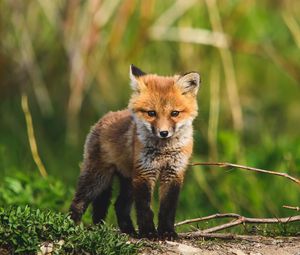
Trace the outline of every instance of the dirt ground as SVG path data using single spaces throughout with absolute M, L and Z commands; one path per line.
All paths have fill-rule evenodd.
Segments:
M 256 236 L 238 236 L 241 238 L 228 240 L 217 239 L 211 240 L 205 240 L 200 238 L 194 239 L 183 239 L 175 241 L 143 241 L 144 246 L 138 255 L 206 255 L 300 255 L 300 237 L 286 237 L 276 238 Z M 0 248 L 0 255 L 8 255 L 12 254 L 9 250 Z M 142 240 L 132 239 L 128 242 L 139 242 Z M 50 255 L 54 253 L 51 252 L 49 253 L 37 253 L 40 254 L 46 254 Z M 88 252 L 83 254 L 89 254 Z
M 175 242 L 163 241 L 165 242 L 149 242 L 149 246 L 142 250 L 140 254 L 144 255 L 151 254 L 159 255 L 163 254 L 170 255 L 191 255 L 195 254 L 208 255 L 275 255 L 300 255 L 300 237 L 276 238 L 253 236 L 241 236 L 240 240 L 219 240 L 221 239 L 209 240 L 196 239 L 190 240 L 178 240 Z

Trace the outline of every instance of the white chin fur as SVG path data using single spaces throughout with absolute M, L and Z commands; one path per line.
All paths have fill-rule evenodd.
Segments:
M 151 133 L 152 133 L 151 125 L 150 124 L 146 122 L 142 122 L 142 123 L 147 130 Z
M 185 120 L 177 123 L 175 128 L 175 132 L 176 132 L 185 127 L 189 127 L 192 126 L 192 122 L 193 120 L 191 119 L 187 119 L 189 120 Z

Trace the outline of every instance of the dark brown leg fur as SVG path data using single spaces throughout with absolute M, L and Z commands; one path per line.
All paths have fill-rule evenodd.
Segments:
M 140 178 L 142 179 L 135 179 L 133 182 L 134 195 L 135 203 L 137 218 L 137 222 L 139 230 L 139 235 L 141 238 L 145 237 L 150 239 L 154 239 L 157 238 L 157 234 L 153 220 L 153 215 L 154 217 L 153 210 L 152 212 L 150 205 L 151 207 L 152 185 L 147 180 Z
M 112 165 L 107 165 L 102 161 L 100 148 L 99 137 L 97 131 L 93 129 L 88 136 L 86 140 L 85 149 L 85 155 L 82 170 L 79 179 L 75 196 L 72 202 L 70 209 L 70 213 L 71 217 L 75 222 L 79 222 L 83 214 L 91 202 L 93 203 L 93 219 L 94 223 L 98 223 L 103 220 L 106 214 L 110 199 L 111 189 L 111 183 L 113 174 L 115 169 Z
M 93 209 L 92 213 L 93 223 L 96 224 L 101 223 L 105 218 L 107 214 L 108 209 L 110 202 L 112 191 L 112 187 L 110 186 L 99 194 L 92 202 Z
M 120 192 L 115 204 L 115 209 L 120 230 L 124 233 L 135 235 L 135 231 L 130 215 L 131 210 L 133 201 L 133 196 L 132 179 L 130 178 L 126 178 L 120 175 L 119 174 L 120 186 Z
M 76 192 L 70 208 L 70 214 L 72 219 L 77 223 L 80 221 L 83 214 L 87 208 L 90 203 L 93 202 L 93 222 L 97 223 L 104 219 L 110 199 L 110 194 L 112 175 L 107 173 L 112 173 L 108 168 L 106 171 L 102 171 L 108 175 L 102 175 L 98 172 L 94 171 L 83 170 L 78 183 Z
M 178 238 L 174 228 L 175 215 L 176 211 L 177 203 L 181 185 L 181 182 L 177 180 L 173 180 L 167 183 L 162 183 L 160 189 L 160 205 L 159 214 L 158 231 L 159 238 L 171 240 Z
M 86 210 L 90 202 L 84 199 L 82 199 L 78 196 L 75 196 L 75 197 L 73 200 L 69 210 L 71 219 L 76 223 L 79 223 L 81 220 L 83 214 Z
M 89 190 L 87 187 L 88 183 L 89 183 L 88 179 L 89 179 L 87 174 L 81 174 L 79 178 L 76 191 L 75 196 L 70 207 L 70 213 L 71 219 L 73 219 L 78 224 L 81 220 L 82 216 L 86 210 L 89 204 L 92 200 L 92 198 L 89 194 Z

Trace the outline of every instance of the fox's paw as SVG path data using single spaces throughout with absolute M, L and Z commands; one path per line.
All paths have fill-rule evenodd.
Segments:
M 159 231 L 158 235 L 160 240 L 167 240 L 172 241 L 178 239 L 178 234 L 173 230 L 169 230 L 167 231 Z
M 120 226 L 119 226 L 122 233 L 128 234 L 129 235 L 133 237 L 137 237 L 137 234 L 131 222 L 124 224 L 120 224 Z
M 69 213 L 70 217 L 74 222 L 76 224 L 80 224 L 81 220 L 81 216 L 83 215 L 74 210 L 71 210 Z
M 128 228 L 126 229 L 122 229 L 121 232 L 129 235 L 130 236 L 135 238 L 138 237 L 137 232 L 133 229 Z
M 156 231 L 157 230 L 154 230 L 150 231 L 140 231 L 139 234 L 139 238 L 146 238 L 150 240 L 154 240 L 152 241 L 158 240 L 158 235 Z

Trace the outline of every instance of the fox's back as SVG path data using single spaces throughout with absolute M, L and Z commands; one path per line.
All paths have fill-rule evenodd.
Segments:
M 98 143 L 100 147 L 100 156 L 105 163 L 108 164 L 115 165 L 125 175 L 130 175 L 130 170 L 132 167 L 132 153 L 134 125 L 130 111 L 126 109 L 121 111 L 114 112 L 110 112 L 105 115 L 92 127 L 91 133 L 96 133 L 98 137 Z

